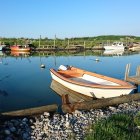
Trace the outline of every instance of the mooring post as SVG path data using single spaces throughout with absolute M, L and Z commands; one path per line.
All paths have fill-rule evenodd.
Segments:
M 40 49 L 41 40 L 41 36 L 40 34 L 39 43 L 39 47 Z
M 84 50 L 86 47 L 86 42 L 84 40 Z
M 130 67 L 130 63 L 126 65 L 125 75 L 124 80 L 127 81 L 128 76 L 129 78 Z
M 134 89 L 134 93 L 138 93 L 138 84 L 135 84 L 136 89 Z
M 136 75 L 138 77 L 140 77 L 140 66 L 137 66 Z
M 69 38 L 68 41 L 68 49 L 69 47 L 70 42 L 69 44 Z
M 64 95 L 63 93 L 62 98 L 62 104 L 70 104 L 69 97 L 69 95 L 68 94 Z

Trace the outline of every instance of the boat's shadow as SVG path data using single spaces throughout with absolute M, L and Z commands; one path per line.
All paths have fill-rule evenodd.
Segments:
M 70 103 L 74 103 L 78 102 L 89 101 L 93 100 L 93 98 L 85 95 L 83 95 L 70 89 L 69 89 L 61 84 L 54 80 L 52 80 L 50 87 L 54 92 L 55 90 L 55 94 L 56 92 L 62 99 L 62 104 L 67 103 L 67 104 Z M 64 96 L 66 99 L 67 100 L 64 100 Z

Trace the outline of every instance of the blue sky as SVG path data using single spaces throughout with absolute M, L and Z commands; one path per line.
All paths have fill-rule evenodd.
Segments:
M 0 37 L 20 37 L 37 38 L 41 35 L 43 37 L 54 38 L 56 34 L 58 38 L 95 36 L 102 35 L 131 35 L 140 36 L 140 7 L 139 9 L 140 4 L 140 0 L 0 0 Z

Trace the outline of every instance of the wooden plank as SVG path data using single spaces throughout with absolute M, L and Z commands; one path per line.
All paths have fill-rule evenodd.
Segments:
M 138 66 L 136 72 L 136 76 L 139 77 L 140 77 L 140 66 Z
M 54 80 L 53 79 L 50 87 L 58 94 L 58 95 L 62 97 L 64 95 L 68 94 L 69 95 L 69 99 L 70 103 L 72 103 L 84 101 L 88 101 L 93 100 L 93 98 L 86 96 L 74 91 L 69 89 L 65 87 L 61 84 L 57 82 Z
M 134 83 L 139 85 L 140 83 L 140 77 L 136 76 L 130 76 L 132 77 L 127 77 L 126 81 Z
M 140 83 L 140 66 L 137 66 L 136 73 L 137 74 L 133 76 L 129 76 L 130 68 L 130 64 L 128 64 L 126 65 L 125 78 L 124 79 L 129 82 L 131 82 L 137 85 L 139 85 Z
M 74 111 L 75 110 L 86 110 L 95 109 L 104 108 L 108 106 L 111 106 L 124 103 L 134 101 L 140 100 L 140 93 L 136 93 L 138 94 L 133 94 L 121 96 L 112 98 L 99 99 L 90 101 L 78 102 L 80 103 L 66 104 L 62 105 L 62 109 L 64 113 L 70 113 Z
M 16 117 L 21 116 L 29 116 L 41 114 L 45 112 L 56 112 L 58 108 L 59 107 L 55 104 L 51 105 L 49 105 L 38 107 L 26 109 L 14 111 L 6 112 L 0 114 L 2 116 L 18 116 Z
M 128 64 L 127 63 L 125 72 L 125 76 L 124 80 L 128 81 L 127 80 L 128 76 L 129 77 L 130 68 L 130 64 Z

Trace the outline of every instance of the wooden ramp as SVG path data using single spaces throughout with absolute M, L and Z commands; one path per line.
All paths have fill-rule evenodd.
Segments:
M 50 87 L 58 94 L 58 95 L 62 97 L 62 102 L 63 104 L 68 103 L 73 103 L 77 102 L 90 101 L 94 99 L 91 97 L 86 96 L 74 91 L 67 88 L 62 85 L 54 80 L 53 79 Z M 65 99 L 68 101 L 65 101 L 64 96 L 68 99 Z

